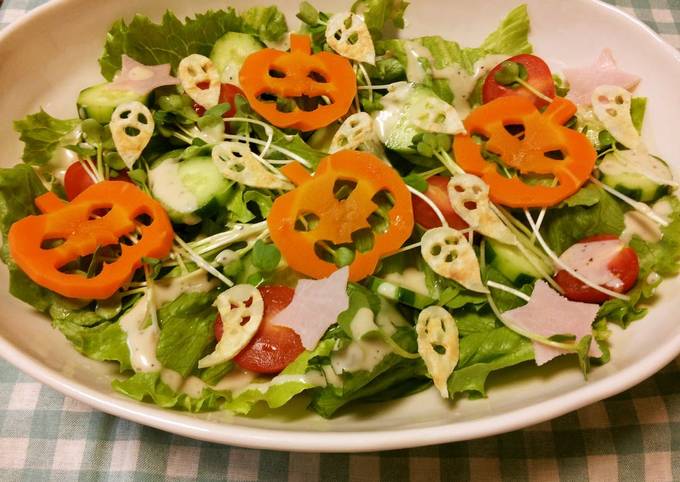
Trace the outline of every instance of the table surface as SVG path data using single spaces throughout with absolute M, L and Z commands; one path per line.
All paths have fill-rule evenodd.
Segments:
M 409 480 L 413 481 L 455 478 L 482 480 L 515 479 L 554 480 L 676 480 L 680 479 L 680 364 L 679 358 L 652 378 L 621 394 L 551 421 L 522 430 L 479 440 L 414 449 L 362 454 L 302 454 L 253 450 L 200 442 L 170 434 L 98 412 L 39 383 L 0 359 L 0 480 L 80 479 L 93 480 L 325 480 Z M 676 48 L 680 48 L 680 0 L 616 0 L 611 2 L 647 23 Z M 17 19 L 45 1 L 36 0 L 0 0 L 0 29 Z

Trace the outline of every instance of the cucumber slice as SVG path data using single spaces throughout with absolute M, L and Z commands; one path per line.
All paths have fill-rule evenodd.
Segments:
M 374 292 L 384 297 L 398 302 L 418 309 L 422 309 L 428 306 L 435 304 L 436 300 L 428 296 L 420 294 L 406 288 L 397 285 L 376 277 L 371 276 L 367 281 L 369 289 Z
M 650 165 L 644 167 L 653 170 L 655 180 L 640 172 L 635 172 L 612 153 L 606 155 L 598 167 L 601 174 L 601 181 L 625 195 L 638 201 L 645 202 L 653 202 L 670 193 L 673 187 L 669 186 L 658 181 L 664 179 L 672 179 L 672 172 L 665 162 L 658 158 L 650 155 L 645 159 Z
M 220 174 L 210 157 L 198 157 L 180 161 L 178 157 L 178 151 L 173 151 L 156 162 L 149 172 L 149 183 L 152 194 L 165 208 L 173 221 L 185 224 L 195 224 L 200 222 L 202 214 L 209 212 L 223 203 L 229 191 L 230 182 Z
M 485 254 L 487 263 L 495 268 L 515 285 L 520 286 L 542 277 L 539 271 L 528 261 L 517 247 L 487 238 L 486 243 Z M 549 273 L 553 271 L 545 266 L 544 272 Z
M 248 34 L 235 32 L 229 32 L 216 41 L 211 52 L 210 57 L 218 72 L 222 83 L 229 83 L 238 85 L 238 77 L 240 69 L 246 57 L 253 53 L 262 49 L 265 46 L 253 36 Z
M 116 107 L 121 104 L 134 101 L 138 101 L 147 105 L 149 94 L 142 95 L 133 91 L 121 89 L 115 89 L 109 88 L 110 83 L 102 83 L 82 90 L 79 95 L 77 101 L 78 112 L 81 119 L 91 118 L 102 124 L 106 124 L 111 120 L 111 116 Z

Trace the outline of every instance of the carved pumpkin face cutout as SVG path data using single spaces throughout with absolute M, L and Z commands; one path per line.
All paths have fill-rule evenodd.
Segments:
M 383 161 L 368 152 L 340 151 L 322 160 L 315 174 L 311 176 L 300 164 L 290 164 L 283 171 L 298 187 L 275 200 L 268 219 L 271 237 L 291 267 L 302 274 L 315 278 L 327 277 L 342 265 L 349 265 L 351 281 L 358 281 L 373 273 L 380 258 L 396 252 L 409 237 L 414 225 L 410 193 L 397 172 Z M 336 256 L 342 250 L 353 255 Z
M 269 48 L 258 51 L 247 57 L 240 71 L 240 83 L 251 107 L 273 125 L 283 128 L 294 128 L 304 131 L 315 130 L 326 126 L 347 113 L 356 94 L 356 77 L 349 61 L 341 56 L 329 52 L 311 53 L 311 38 L 306 35 L 291 34 L 291 51 L 287 52 Z
M 8 237 L 11 256 L 24 273 L 36 283 L 66 297 L 85 299 L 105 299 L 110 297 L 125 283 L 130 280 L 135 270 L 142 266 L 142 257 L 165 258 L 172 247 L 174 233 L 167 214 L 160 204 L 131 183 L 120 181 L 104 181 L 91 186 L 80 194 L 71 203 L 66 203 L 50 192 L 36 198 L 35 203 L 43 214 L 25 217 L 12 225 Z M 102 247 L 109 247 L 119 250 L 120 254 L 115 261 L 105 261 L 100 273 L 88 275 L 63 270 L 65 266 L 81 257 L 92 256 Z

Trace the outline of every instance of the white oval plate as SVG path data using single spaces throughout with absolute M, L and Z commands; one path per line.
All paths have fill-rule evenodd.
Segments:
M 522 367 L 491 378 L 489 399 L 446 403 L 433 390 L 388 404 L 368 405 L 329 421 L 299 409 L 277 414 L 247 418 L 218 413 L 197 416 L 166 410 L 128 400 L 110 390 L 113 367 L 81 357 L 45 319 L 7 294 L 7 273 L 3 267 L 0 279 L 0 354 L 23 371 L 60 392 L 108 413 L 191 438 L 251 447 L 292 451 L 363 451 L 392 449 L 463 440 L 514 430 L 550 419 L 623 391 L 653 374 L 680 353 L 680 329 L 677 325 L 678 301 L 672 298 L 680 289 L 680 279 L 665 282 L 650 314 L 624 332 L 615 329 L 611 363 L 594 370 L 586 384 L 571 360 L 559 359 L 543 369 Z M 114 20 L 139 12 L 158 18 L 167 8 L 182 16 L 227 5 L 223 0 L 195 2 L 180 0 L 121 0 L 114 2 L 78 0 L 54 0 L 0 33 L 0 151 L 4 167 L 18 162 L 22 147 L 10 123 L 42 107 L 57 117 L 75 117 L 75 96 L 84 87 L 100 81 L 97 62 L 107 29 Z M 650 97 L 644 135 L 650 147 L 676 167 L 680 165 L 679 117 L 680 95 L 676 82 L 680 77 L 680 55 L 643 24 L 609 6 L 589 0 L 529 0 L 533 43 L 540 56 L 574 66 L 592 63 L 603 47 L 612 47 L 621 67 L 644 78 L 638 93 Z M 466 0 L 420 0 L 409 7 L 407 36 L 438 34 L 476 47 L 519 0 L 485 0 L 484 9 L 472 8 Z M 277 1 L 293 25 L 298 0 Z M 337 1 L 326 0 L 313 3 L 329 11 L 338 11 Z M 235 7 L 249 7 L 254 3 L 248 0 L 229 1 Z M 273 0 L 258 0 L 257 4 L 269 4 Z

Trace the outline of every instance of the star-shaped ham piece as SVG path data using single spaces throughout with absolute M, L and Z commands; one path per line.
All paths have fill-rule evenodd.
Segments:
M 112 89 L 130 90 L 142 95 L 144 95 L 159 87 L 169 85 L 175 85 L 179 83 L 178 79 L 170 75 L 171 64 L 165 64 L 149 66 L 140 63 L 124 54 L 122 56 L 122 69 L 108 86 Z
M 271 324 L 289 327 L 298 334 L 305 349 L 313 350 L 329 327 L 337 322 L 338 315 L 349 308 L 349 298 L 346 291 L 349 274 L 348 266 L 336 271 L 327 278 L 316 280 L 303 279 L 298 282 L 291 303 L 274 317 Z
M 503 313 L 503 318 L 519 329 L 546 337 L 560 334 L 565 335 L 575 335 L 578 341 L 585 336 L 592 334 L 592 326 L 600 305 L 569 301 L 552 289 L 543 281 L 537 281 L 529 302 L 523 306 Z M 539 343 L 534 341 L 535 360 L 538 366 L 542 365 L 556 357 L 570 352 Z M 593 339 L 589 352 L 590 357 L 601 357 L 602 353 L 597 344 Z
M 623 71 L 618 68 L 610 49 L 604 49 L 597 60 L 593 64 L 589 66 L 578 68 L 570 68 L 564 69 L 564 73 L 571 89 L 566 97 L 578 104 L 590 105 L 593 91 L 598 87 L 602 85 L 615 85 L 630 90 L 637 86 L 640 81 L 640 77 Z

